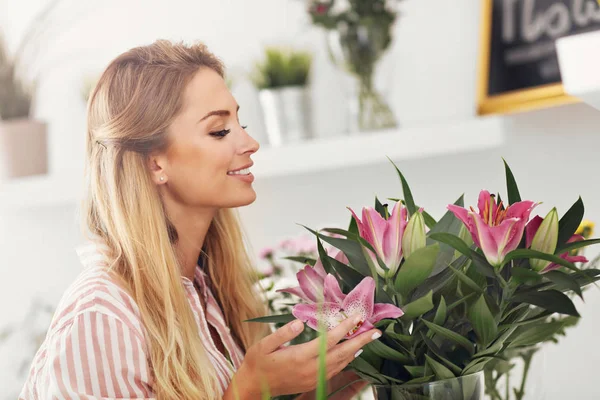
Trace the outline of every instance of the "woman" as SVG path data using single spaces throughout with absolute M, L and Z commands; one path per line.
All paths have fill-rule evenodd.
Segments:
M 272 395 L 303 393 L 300 397 L 309 398 L 316 385 L 318 341 L 292 346 L 284 346 L 304 329 L 301 321 L 296 320 L 269 335 L 262 324 L 242 322 L 267 313 L 264 305 L 252 288 L 254 280 L 239 224 L 232 209 L 255 201 L 251 157 L 260 147 L 238 122 L 238 106 L 224 82 L 222 63 L 201 44 L 189 46 L 162 41 L 131 50 L 117 57 L 104 71 L 88 103 L 87 161 L 86 180 L 87 195 L 83 216 L 92 243 L 78 252 L 86 269 L 64 294 L 47 335 L 32 364 L 21 399 L 77 398 L 112 399 L 259 399 L 265 389 Z M 331 390 L 348 383 L 357 376 L 338 373 L 353 359 L 361 347 L 379 336 L 375 329 L 347 342 L 340 340 L 361 321 L 353 315 L 328 333 L 327 372 Z M 337 395 L 347 400 L 365 383 L 358 383 Z

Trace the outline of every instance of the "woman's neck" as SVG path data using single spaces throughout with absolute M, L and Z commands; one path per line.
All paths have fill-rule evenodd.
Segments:
M 169 212 L 169 217 L 177 232 L 177 241 L 175 245 L 176 252 L 182 271 L 182 275 L 193 281 L 198 259 L 203 247 L 208 230 L 216 214 L 216 210 L 200 209 L 192 209 L 180 207 L 170 207 Z

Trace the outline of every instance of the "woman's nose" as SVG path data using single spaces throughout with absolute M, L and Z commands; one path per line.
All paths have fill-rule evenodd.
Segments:
M 243 130 L 244 140 L 243 153 L 250 153 L 252 154 L 258 151 L 260 147 L 260 145 L 245 129 Z

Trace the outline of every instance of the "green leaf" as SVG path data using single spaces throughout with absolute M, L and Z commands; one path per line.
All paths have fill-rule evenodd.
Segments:
M 328 260 L 333 269 L 341 280 L 343 285 L 347 286 L 347 289 L 352 289 L 358 285 L 365 277 L 354 269 L 339 261 L 335 259 L 328 256 Z
M 519 284 L 526 283 L 536 283 L 542 281 L 542 276 L 537 272 L 530 269 L 519 267 L 513 267 L 511 270 L 512 278 L 514 282 Z
M 396 361 L 403 364 L 409 363 L 413 362 L 410 357 L 405 355 L 394 349 L 386 345 L 379 340 L 376 340 L 371 342 L 364 346 L 378 356 L 385 359 Z
M 575 271 L 579 271 L 579 269 L 569 262 L 555 255 L 540 252 L 529 249 L 518 249 L 512 251 L 507 254 L 503 262 L 503 265 L 513 260 L 520 259 L 530 259 L 534 258 L 553 262 L 566 267 Z
M 474 292 L 473 292 L 457 300 L 453 303 L 447 306 L 447 311 L 449 312 L 451 311 L 459 305 L 467 302 L 472 298 L 476 296 L 478 294 Z
M 341 238 L 333 238 L 319 233 L 307 227 L 302 226 L 315 235 L 343 252 L 347 257 L 350 263 L 355 270 L 364 276 L 371 276 L 370 268 L 364 256 L 361 244 L 353 240 Z
M 571 237 L 575 232 L 579 226 L 583 218 L 584 214 L 584 205 L 580 196 L 577 201 L 573 205 L 562 217 L 559 222 L 559 233 L 557 245 L 557 248 L 561 248 Z
M 434 306 L 432 297 L 434 292 L 430 291 L 428 294 L 402 307 L 404 314 L 400 318 L 405 320 L 409 320 L 414 319 L 430 311 Z
M 419 286 L 414 290 L 410 297 L 411 300 L 417 299 L 422 297 L 426 295 L 429 291 L 436 293 L 447 285 L 449 281 L 453 280 L 453 273 L 448 269 L 446 269 L 441 272 L 427 279 Z
M 472 355 L 473 351 L 473 343 L 466 338 L 453 331 L 423 319 L 422 322 L 432 331 L 436 334 L 446 338 L 463 347 L 468 350 Z
M 378 369 L 377 369 L 360 357 L 354 359 L 351 363 L 351 365 L 356 371 L 361 373 L 369 377 L 375 381 L 385 385 L 386 381 L 381 378 L 381 374 Z
M 437 223 L 436 221 L 430 214 L 423 210 L 423 215 L 426 226 L 430 229 L 432 229 Z
M 392 160 L 388 158 L 394 166 L 398 174 L 402 184 L 403 194 L 406 205 L 408 211 L 409 217 L 414 214 L 417 210 L 410 188 L 405 178 L 399 169 Z
M 476 268 L 479 273 L 487 277 L 493 278 L 497 279 L 495 272 L 494 267 L 492 267 L 484 256 L 473 250 L 472 254 L 472 258 L 473 264 Z
M 350 222 L 348 227 L 348 231 L 356 236 L 360 235 L 359 234 L 358 225 L 354 217 L 350 217 Z
M 434 324 L 442 326 L 445 323 L 447 315 L 447 308 L 444 296 L 441 296 L 440 301 L 433 320 Z
M 456 269 L 451 266 L 449 266 L 449 267 L 461 282 L 465 284 L 468 287 L 475 292 L 480 294 L 483 293 L 483 288 L 481 287 L 475 282 L 465 274 L 461 271 Z
M 521 201 L 521 199 L 517 184 L 513 174 L 505 159 L 503 160 L 505 165 L 506 181 L 507 189 L 509 204 L 513 204 Z
M 383 218 L 387 220 L 388 219 L 388 215 L 387 204 L 385 205 L 382 204 L 376 196 L 375 201 L 375 209 L 381 216 Z
M 537 324 L 530 326 L 519 328 L 515 333 L 515 337 L 509 345 L 509 347 L 530 346 L 539 344 L 550 339 L 562 329 L 565 324 L 565 321 L 561 320 L 559 321 L 541 322 Z
M 430 238 L 437 241 L 447 244 L 469 258 L 471 259 L 472 251 L 468 245 L 461 239 L 456 235 L 448 233 L 438 232 L 440 233 L 434 233 L 429 235 Z
M 442 351 L 436 343 L 425 335 L 422 335 L 422 338 L 425 343 L 430 351 L 439 359 L 441 363 L 451 370 L 455 374 L 460 374 L 461 368 L 457 366 L 445 357 Z
M 519 326 L 521 326 L 541 321 L 543 321 L 547 320 L 549 316 L 553 314 L 553 312 L 546 310 L 542 310 L 539 314 L 518 322 L 513 322 L 505 325 L 501 325 L 497 328 L 500 330 L 506 329 L 510 327 Z
M 282 257 L 284 259 L 300 263 L 305 265 L 309 265 L 313 266 L 316 264 L 316 260 L 311 258 L 299 256 L 290 256 L 286 257 Z
M 428 278 L 432 271 L 436 261 L 437 256 L 439 252 L 439 244 L 425 247 L 417 250 L 408 257 L 398 272 L 396 277 L 395 286 L 396 289 L 405 299 L 410 292 Z
M 555 283 L 558 287 L 558 290 L 566 289 L 571 290 L 576 293 L 579 297 L 583 299 L 583 296 L 581 288 L 577 280 L 568 274 L 562 271 L 554 270 L 544 273 L 544 277 Z
M 409 372 L 411 376 L 415 378 L 424 376 L 425 369 L 424 366 L 416 366 L 404 365 L 403 367 Z
M 447 211 L 438 222 L 429 232 L 430 234 L 439 232 L 452 233 L 458 234 L 460 228 L 463 224 L 451 211 Z M 461 195 L 453 204 L 464 208 L 464 195 Z
M 467 365 L 466 365 L 461 374 L 463 376 L 476 373 L 484 369 L 486 364 L 490 361 L 494 359 L 494 357 L 482 357 L 473 360 Z
M 246 320 L 243 322 L 249 322 L 272 323 L 287 323 L 292 321 L 296 319 L 291 313 L 289 314 L 284 314 L 268 316 L 255 318 L 253 319 Z
M 544 291 L 529 291 L 517 292 L 511 299 L 511 301 L 532 304 L 553 312 L 580 317 L 572 301 L 563 293 L 557 290 L 546 290 Z
M 487 346 L 490 342 L 496 338 L 497 330 L 497 324 L 489 308 L 483 295 L 468 309 L 468 317 L 470 321 L 482 347 Z
M 422 384 L 428 383 L 434 379 L 435 375 L 430 375 L 422 377 L 413 379 L 405 382 L 403 386 Z M 392 400 L 406 400 L 406 392 L 402 391 L 401 387 L 392 387 L 392 390 L 396 390 L 400 393 L 397 394 L 398 397 L 392 397 Z M 421 396 L 416 394 L 412 394 L 410 398 L 412 400 L 428 400 L 430 397 Z M 394 396 L 394 392 L 392 392 L 392 396 Z
M 562 247 L 561 248 L 556 250 L 555 254 L 560 254 L 581 248 L 600 243 L 600 239 L 591 239 L 587 240 L 584 240 L 570 243 L 566 244 Z
M 427 362 L 427 363 L 431 368 L 439 380 L 448 379 L 454 378 L 456 376 L 452 373 L 453 372 L 443 365 L 427 355 L 425 355 Z
M 329 263 L 329 258 L 330 258 L 325 250 L 321 241 L 319 237 L 317 237 L 317 244 L 318 254 L 324 269 L 327 274 L 332 273 L 332 267 L 330 261 Z

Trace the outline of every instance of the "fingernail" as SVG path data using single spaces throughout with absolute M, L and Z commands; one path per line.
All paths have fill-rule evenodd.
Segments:
M 358 315 L 354 317 L 353 323 L 356 325 L 360 323 L 361 321 L 362 323 L 362 315 L 358 314 Z
M 360 357 L 359 356 L 364 352 L 362 351 L 364 350 L 360 349 L 355 353 L 354 358 Z
M 299 332 L 303 329 L 304 325 L 304 323 L 300 320 L 296 320 L 292 325 L 291 327 L 294 332 Z
M 380 332 L 376 332 L 373 334 L 371 339 L 374 340 L 375 340 L 381 337 L 381 333 Z

